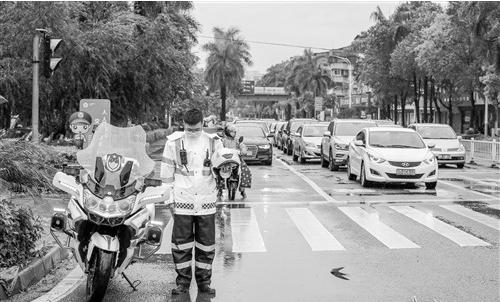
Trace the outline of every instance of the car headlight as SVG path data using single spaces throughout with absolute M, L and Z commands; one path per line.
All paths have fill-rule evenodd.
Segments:
M 341 150 L 346 150 L 348 149 L 348 145 L 344 144 L 335 143 L 334 146 L 336 149 Z
M 434 163 L 436 159 L 435 160 L 435 155 L 431 153 L 430 154 L 423 162 L 427 164 L 432 164 Z
M 261 149 L 269 149 L 270 147 L 271 146 L 267 144 L 265 145 L 260 145 L 258 146 L 260 150 Z
M 375 156 L 369 153 L 367 153 L 369 159 L 374 162 L 378 163 L 382 163 L 386 160 L 380 157 Z
M 458 151 L 463 152 L 465 152 L 465 148 L 463 144 L 460 144 L 459 149 L 458 147 Z

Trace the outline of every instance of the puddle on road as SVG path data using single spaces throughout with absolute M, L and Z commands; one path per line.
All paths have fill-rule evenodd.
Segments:
M 458 224 L 455 222 L 447 219 L 441 216 L 435 216 L 433 217 L 437 219 L 460 230 L 480 239 L 485 242 L 489 243 L 492 246 L 484 246 L 484 248 L 488 248 L 490 249 L 497 248 L 497 243 L 493 242 L 482 236 L 474 232 L 468 227 Z
M 457 201 L 453 203 L 455 203 L 468 208 L 474 211 L 490 216 L 495 218 L 500 219 L 500 210 L 494 208 L 488 207 L 489 204 L 485 202 L 475 201 Z

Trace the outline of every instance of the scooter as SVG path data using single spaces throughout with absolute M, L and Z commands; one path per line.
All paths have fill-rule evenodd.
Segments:
M 236 192 L 239 187 L 241 179 L 241 164 L 240 151 L 235 149 L 226 148 L 222 148 L 215 152 L 212 158 L 212 167 L 213 171 L 217 178 L 219 183 L 223 183 L 225 187 L 228 191 L 228 200 L 235 200 Z M 242 137 L 240 137 L 240 144 L 242 140 Z
M 64 166 L 62 172 L 57 172 L 53 180 L 53 184 L 71 196 L 66 209 L 55 209 L 51 221 L 50 232 L 60 247 L 71 250 L 82 271 L 87 275 L 86 301 L 100 301 L 104 298 L 110 279 L 117 275 L 121 275 L 135 291 L 140 281 L 132 281 L 123 273 L 127 267 L 138 260 L 145 260 L 154 254 L 161 246 L 163 227 L 162 222 L 154 221 L 155 204 L 168 201 L 170 193 L 167 187 L 163 185 L 161 180 L 146 178 L 154 168 L 154 163 L 145 152 L 146 134 L 141 126 L 118 128 L 103 122 L 98 127 L 90 144 L 87 148 L 77 152 L 78 165 Z M 67 240 L 64 245 L 59 238 L 60 233 L 67 235 Z M 143 248 L 148 251 L 143 254 Z

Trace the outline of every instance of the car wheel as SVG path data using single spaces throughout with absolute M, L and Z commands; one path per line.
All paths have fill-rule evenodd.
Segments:
M 321 167 L 326 168 L 328 167 L 328 163 L 324 158 L 323 150 L 321 148 L 320 158 L 321 156 Z
M 461 164 L 457 164 L 457 168 L 462 169 L 463 169 L 465 164 L 463 163 L 459 163 Z
M 288 155 L 292 155 L 293 151 L 293 145 L 289 144 L 288 143 L 287 149 L 287 153 Z
M 266 161 L 264 161 L 264 165 L 271 166 L 272 164 L 272 158 Z
M 366 175 L 365 170 L 364 163 L 361 163 L 361 171 L 360 180 L 361 184 L 363 187 L 367 187 L 371 186 L 372 183 L 366 179 Z
M 435 189 L 437 185 L 437 181 L 435 182 L 431 182 L 425 183 L 426 189 Z
M 296 149 L 292 148 L 292 157 L 293 161 L 297 161 L 298 160 L 298 156 L 296 155 L 295 150 Z
M 302 164 L 306 163 L 306 161 L 302 154 L 302 152 L 299 148 L 299 152 L 298 161 Z
M 287 154 L 286 145 L 284 144 L 282 144 L 282 150 L 284 154 Z
M 350 161 L 348 161 L 347 168 L 348 179 L 352 181 L 356 181 L 357 177 L 356 175 L 351 173 L 351 168 Z
M 329 166 L 328 166 L 331 172 L 332 171 L 337 171 L 339 170 L 339 166 L 335 165 L 333 158 L 332 152 L 330 149 L 329 154 Z

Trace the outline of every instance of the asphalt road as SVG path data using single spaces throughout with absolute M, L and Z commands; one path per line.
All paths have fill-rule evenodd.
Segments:
M 218 291 L 215 298 L 197 294 L 196 285 L 193 279 L 190 294 L 175 299 L 170 294 L 175 278 L 169 247 L 170 217 L 165 210 L 158 214 L 165 220 L 166 228 L 162 247 L 157 255 L 146 263 L 136 263 L 127 270 L 130 279 L 142 281 L 137 292 L 133 292 L 120 276 L 112 280 L 105 301 L 337 301 L 385 301 L 454 301 L 500 301 L 499 285 L 500 199 L 500 175 L 498 169 L 474 166 L 460 170 L 453 167 L 439 169 L 439 181 L 436 190 L 426 190 L 423 185 L 414 187 L 395 185 L 362 188 L 358 182 L 348 180 L 345 171 L 331 172 L 316 163 L 298 164 L 277 150 L 273 166 L 251 166 L 254 182 L 246 200 L 226 201 L 219 204 L 217 214 L 217 245 L 212 284 Z M 63 301 L 82 301 L 85 296 L 85 287 L 83 283 Z M 161 142 L 152 147 L 156 161 L 161 158 Z M 346 279 L 339 278 L 330 273 L 332 269 L 341 267 Z

